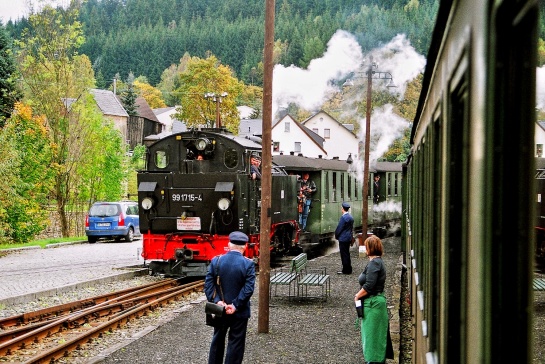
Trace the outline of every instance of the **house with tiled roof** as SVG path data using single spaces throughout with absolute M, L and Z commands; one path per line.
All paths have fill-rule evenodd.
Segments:
M 316 158 L 328 158 L 329 153 L 324 147 L 324 139 L 316 133 L 295 120 L 288 114 L 272 126 L 271 137 L 273 144 L 272 155 L 283 154 L 289 154 L 300 155 Z
M 323 149 L 327 151 L 328 158 L 338 158 L 342 160 L 346 160 L 350 154 L 353 159 L 358 155 L 359 145 L 358 137 L 353 132 L 353 125 L 349 124 L 349 125 L 342 124 L 326 112 L 322 110 L 300 123 L 304 126 L 311 130 L 316 134 L 323 138 Z
M 127 137 L 127 129 L 129 114 L 128 114 L 119 100 L 111 90 L 91 89 L 90 91 L 93 96 L 98 107 L 101 111 L 103 115 L 111 121 L 116 129 L 120 131 L 123 136 Z

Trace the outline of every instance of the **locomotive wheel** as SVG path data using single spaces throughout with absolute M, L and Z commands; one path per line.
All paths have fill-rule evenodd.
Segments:
M 132 242 L 134 239 L 134 231 L 132 227 L 130 227 L 128 232 L 126 236 L 125 237 L 125 241 L 130 242 Z

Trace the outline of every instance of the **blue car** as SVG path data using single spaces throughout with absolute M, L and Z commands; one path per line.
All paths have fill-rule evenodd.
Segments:
M 89 243 L 94 243 L 99 239 L 114 239 L 118 241 L 122 239 L 128 242 L 132 242 L 135 236 L 140 236 L 139 223 L 138 206 L 137 202 L 127 201 L 119 202 L 97 202 L 93 204 L 86 217 L 85 226 L 86 235 Z

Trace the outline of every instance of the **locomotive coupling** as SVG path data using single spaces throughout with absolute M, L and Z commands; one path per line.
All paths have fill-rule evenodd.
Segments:
M 175 251 L 175 255 L 177 260 L 193 260 L 194 251 L 191 249 L 184 248 L 182 249 L 176 249 Z

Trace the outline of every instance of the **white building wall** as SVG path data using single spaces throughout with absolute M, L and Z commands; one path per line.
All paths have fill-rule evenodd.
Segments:
M 325 139 L 324 148 L 327 152 L 328 160 L 337 157 L 342 160 L 347 159 L 350 153 L 354 159 L 358 153 L 358 138 L 351 132 L 325 112 L 319 112 L 304 122 L 304 126 L 311 130 L 315 131 L 319 135 Z M 326 130 L 329 130 L 329 136 L 328 138 Z
M 320 147 L 305 132 L 298 123 L 291 118 L 292 117 L 288 115 L 275 124 L 271 131 L 271 136 L 273 143 L 278 141 L 279 145 L 278 151 L 273 149 L 273 155 L 283 154 L 288 155 L 293 152 L 296 156 L 300 153 L 308 157 L 318 158 L 320 155 L 324 158 L 328 157 Z M 296 143 L 300 143 L 301 147 L 300 151 L 296 150 Z
M 167 132 L 171 133 L 172 132 L 172 128 L 173 122 L 175 119 L 172 115 L 176 113 L 176 111 L 175 107 L 172 107 L 172 108 L 163 112 L 159 114 L 156 114 L 156 116 L 159 121 L 163 126 L 163 130 L 160 132 Z

